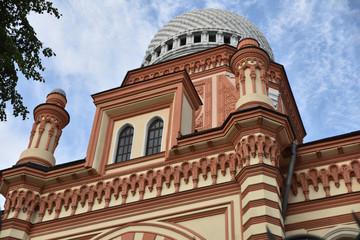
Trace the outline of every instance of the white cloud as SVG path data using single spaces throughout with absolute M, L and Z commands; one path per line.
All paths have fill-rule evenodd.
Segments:
M 0 141 L 2 144 L 0 145 L 1 157 L 1 165 L 2 169 L 11 167 L 11 166 L 15 165 L 20 155 L 27 147 L 30 135 L 32 125 L 30 121 L 26 124 L 22 124 L 20 119 L 16 119 L 12 116 L 10 112 L 6 111 L 8 116 L 8 120 L 7 124 L 0 124 Z
M 90 95 L 100 91 L 119 86 L 127 71 L 139 67 L 151 38 L 168 21 L 179 14 L 197 8 L 218 7 L 233 11 L 247 17 L 261 29 L 271 45 L 277 62 L 284 65 L 306 128 L 309 136 L 307 139 L 312 140 L 359 129 L 360 109 L 360 59 L 360 13 L 358 8 L 350 7 L 351 2 L 340 1 L 259 1 L 253 0 L 241 1 L 199 1 L 195 3 L 189 0 L 181 1 L 128 1 L 124 0 L 90 1 L 60 1 L 54 2 L 63 16 L 59 19 L 46 15 L 32 15 L 31 19 L 39 38 L 56 52 L 57 56 L 44 60 L 46 84 L 23 80 L 19 81 L 19 88 L 30 111 L 37 105 L 45 101 L 47 95 L 53 88 L 62 88 L 66 91 L 68 98 L 67 110 L 71 117 L 70 124 L 65 128 L 55 155 L 58 163 L 73 161 L 85 157 L 95 111 Z M 32 114 L 27 122 L 9 117 L 8 123 L 0 123 L 0 150 L 3 154 L 1 161 L 1 170 L 15 164 L 20 154 L 27 146 L 33 121 Z
M 38 94 L 42 99 L 36 98 L 37 103 L 44 102 L 46 95 L 54 88 L 62 88 L 66 91 L 68 100 L 67 110 L 71 117 L 71 122 L 64 130 L 58 148 L 55 153 L 58 162 L 66 162 L 85 157 L 95 109 L 92 103 L 91 94 L 111 88 L 119 87 L 127 71 L 139 67 L 148 44 L 157 29 L 150 20 L 152 17 L 148 8 L 141 7 L 141 1 L 106 1 L 100 8 L 97 1 L 74 1 L 65 3 L 58 3 L 58 7 L 63 16 L 58 20 L 51 16 L 41 15 L 31 15 L 31 21 L 40 38 L 47 46 L 51 46 L 56 53 L 56 57 L 45 61 L 48 70 L 44 73 L 47 78 L 46 91 Z
M 359 60 L 355 52 L 359 53 L 360 41 L 360 29 L 358 24 L 359 16 L 358 10 L 351 9 L 347 3 L 340 4 L 336 1 L 328 1 L 325 5 L 320 1 L 286 1 L 279 4 L 280 11 L 267 15 L 268 24 L 265 33 L 275 53 L 275 57 L 278 62 L 284 64 L 295 96 L 308 133 L 308 139 L 313 140 L 323 137 L 344 133 L 350 129 L 355 130 L 359 128 L 359 124 L 353 121 L 350 116 L 360 119 L 360 99 L 355 97 L 360 90 L 359 82 Z M 343 125 L 345 119 L 348 124 Z

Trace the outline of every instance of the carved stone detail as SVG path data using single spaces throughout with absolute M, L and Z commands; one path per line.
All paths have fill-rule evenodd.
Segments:
M 203 105 L 201 105 L 198 110 L 195 111 L 195 128 L 198 129 L 203 127 L 204 125 L 204 118 L 203 109 Z M 204 91 L 205 85 L 200 85 L 196 87 L 196 90 L 199 96 L 203 103 L 204 101 Z
M 199 115 L 199 113 L 197 113 L 195 122 L 195 129 L 196 129 L 200 128 L 204 126 L 203 121 L 204 116 L 203 116 L 204 114 Z
M 305 201 L 310 200 L 309 195 L 309 185 L 313 185 L 315 191 L 317 192 L 319 189 L 319 183 L 321 183 L 323 188 L 325 192 L 325 196 L 328 197 L 330 196 L 330 186 L 329 182 L 332 181 L 334 182 L 336 188 L 340 188 L 340 179 L 343 179 L 347 188 L 347 190 L 350 194 L 352 191 L 352 186 L 351 177 L 355 177 L 360 184 L 360 165 L 359 160 L 354 159 L 348 164 L 339 165 L 334 163 L 327 168 L 323 168 L 319 170 L 314 168 L 309 169 L 307 172 L 303 172 L 299 173 L 293 175 L 293 180 L 292 187 L 293 193 L 296 197 L 297 193 L 297 188 L 301 187 L 305 197 Z
M 279 151 L 277 142 L 268 135 L 258 134 L 260 135 L 250 135 L 242 138 L 236 145 L 236 152 L 239 158 L 241 163 L 246 166 L 250 165 L 250 157 L 257 158 L 257 163 L 263 163 L 264 158 L 269 158 L 271 162 L 271 165 L 279 167 L 280 153 Z
M 199 96 L 203 104 L 200 107 L 195 113 L 195 129 L 199 131 L 200 131 L 211 128 L 212 126 L 212 93 L 211 95 L 212 87 L 212 78 L 208 78 L 208 79 L 199 80 L 194 82 L 194 85 Z
M 226 65 L 227 66 L 233 50 L 226 51 L 227 52 L 209 57 L 209 55 L 205 56 L 194 57 L 191 61 L 187 60 L 183 62 L 176 62 L 165 65 L 162 67 L 158 67 L 152 71 L 150 66 L 145 73 L 140 71 L 136 73 L 132 73 L 125 81 L 124 85 L 126 85 L 134 83 L 153 78 L 154 77 L 161 76 L 170 73 L 186 70 L 188 74 L 192 74 L 201 72 L 217 67 Z
M 218 91 L 217 95 L 218 101 L 218 118 L 217 116 L 218 125 L 221 125 L 231 112 L 235 111 L 235 107 L 236 103 L 239 98 L 239 93 L 236 88 L 225 75 L 221 75 L 217 77 L 217 87 Z
M 55 211 L 54 219 L 59 218 L 61 211 L 66 211 L 70 210 L 70 215 L 74 215 L 80 204 L 83 208 L 87 202 L 87 212 L 91 211 L 96 200 L 99 204 L 104 201 L 104 208 L 109 207 L 112 197 L 116 200 L 121 196 L 121 204 L 125 204 L 129 195 L 134 196 L 138 191 L 139 195 L 139 200 L 143 200 L 145 191 L 152 192 L 156 188 L 156 196 L 161 196 L 163 187 L 169 188 L 173 182 L 175 188 L 175 192 L 179 192 L 182 179 L 185 184 L 190 184 L 189 178 L 191 177 L 194 189 L 198 187 L 198 183 L 200 179 L 206 180 L 209 172 L 212 180 L 211 184 L 217 184 L 218 172 L 225 176 L 227 168 L 231 175 L 231 181 L 235 180 L 236 171 L 239 163 L 235 154 L 220 153 L 217 157 L 210 158 L 203 156 L 200 160 L 193 162 L 184 162 L 176 166 L 168 165 L 158 170 L 150 169 L 145 173 L 138 174 L 133 173 L 126 177 L 116 177 L 107 181 L 101 180 L 91 185 L 84 185 L 77 188 L 69 189 L 57 193 L 53 192 L 45 195 L 29 190 L 16 190 L 9 193 L 5 205 L 3 219 L 7 219 L 10 212 L 14 212 L 13 218 L 18 218 L 19 211 L 27 212 L 27 221 L 30 221 L 32 214 L 38 214 L 37 222 L 42 222 L 46 212 L 50 214 Z

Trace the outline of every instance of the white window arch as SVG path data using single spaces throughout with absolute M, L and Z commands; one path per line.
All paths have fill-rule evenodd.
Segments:
M 163 139 L 165 123 L 164 119 L 160 116 L 154 116 L 146 123 L 144 143 L 144 148 L 143 155 L 147 156 L 155 154 L 161 152 L 161 148 Z
M 131 156 L 133 148 L 133 141 L 135 133 L 135 128 L 132 124 L 128 123 L 127 123 L 122 126 L 119 129 L 116 135 L 116 141 L 114 147 L 114 153 L 113 162 L 116 163 L 123 162 L 128 160 L 131 159 Z

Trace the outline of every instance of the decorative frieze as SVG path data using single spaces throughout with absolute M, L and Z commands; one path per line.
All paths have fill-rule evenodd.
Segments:
M 267 135 L 263 134 L 259 134 L 257 135 L 253 134 L 244 137 L 240 139 L 236 145 L 236 152 L 239 158 L 241 165 L 247 166 L 258 163 L 267 163 L 263 160 L 269 160 L 272 166 L 279 166 L 280 154 L 276 140 Z M 253 159 L 252 164 L 250 159 Z
M 218 67 L 223 66 L 228 66 L 230 58 L 234 51 L 234 49 L 227 46 L 224 46 L 219 48 L 214 49 L 214 51 L 220 50 L 220 48 L 226 48 L 226 50 L 221 53 L 210 53 L 205 55 L 200 53 L 198 56 L 192 56 L 192 58 L 186 59 L 181 60 L 181 62 L 175 60 L 166 64 L 160 65 L 151 66 L 134 72 L 130 72 L 128 76 L 124 81 L 123 85 L 126 85 L 157 77 L 176 72 L 186 70 L 189 75 L 202 72 Z
M 235 154 L 220 153 L 218 156 L 209 158 L 204 156 L 197 161 L 191 162 L 186 161 L 177 165 L 169 165 L 165 166 L 161 169 L 150 169 L 142 174 L 134 173 L 124 177 L 116 177 L 107 181 L 101 180 L 96 183 L 84 185 L 78 188 L 66 189 L 61 192 L 53 192 L 45 195 L 29 190 L 16 190 L 9 193 L 5 205 L 5 209 L 3 219 L 7 219 L 12 212 L 10 218 L 18 218 L 20 210 L 27 214 L 26 220 L 31 221 L 32 214 L 38 214 L 37 222 L 42 222 L 46 213 L 51 214 L 55 211 L 54 219 L 59 218 L 61 211 L 70 209 L 70 216 L 75 215 L 80 203 L 81 207 L 87 207 L 87 212 L 92 211 L 94 204 L 104 202 L 103 208 L 109 207 L 111 201 L 121 199 L 121 204 L 125 204 L 130 196 L 133 197 L 138 193 L 139 201 L 144 199 L 145 192 L 151 192 L 156 191 L 156 196 L 162 196 L 164 185 L 168 188 L 173 184 L 175 193 L 180 191 L 181 184 L 192 184 L 194 189 L 198 187 L 199 180 L 207 181 L 208 173 L 211 177 L 211 185 L 217 184 L 219 173 L 224 177 L 228 172 L 229 176 L 228 180 L 234 181 L 238 165 L 237 158 Z
M 309 186 L 312 185 L 315 192 L 319 192 L 319 184 L 321 184 L 327 198 L 330 196 L 330 189 L 331 185 L 330 182 L 333 181 L 336 188 L 340 188 L 340 180 L 343 179 L 348 193 L 352 193 L 352 183 L 351 178 L 354 177 L 357 179 L 358 183 L 360 183 L 360 164 L 359 160 L 355 159 L 348 164 L 343 164 L 341 165 L 333 163 L 326 168 L 317 169 L 315 168 L 310 168 L 307 172 L 294 173 L 292 181 L 292 191 L 295 196 L 297 196 L 299 186 L 301 188 L 305 197 L 305 201 L 310 200 L 310 190 Z

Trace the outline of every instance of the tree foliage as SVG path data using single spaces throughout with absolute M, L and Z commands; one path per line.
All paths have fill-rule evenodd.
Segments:
M 61 18 L 57 8 L 54 8 L 51 2 L 44 0 L 0 0 L 0 121 L 6 121 L 6 104 L 9 100 L 13 107 L 13 115 L 17 117 L 20 115 L 24 120 L 29 113 L 22 100 L 22 96 L 17 92 L 16 88 L 18 81 L 18 73 L 23 74 L 27 80 L 32 79 L 37 81 L 44 82 L 44 78 L 39 73 L 45 69 L 42 64 L 41 56 L 50 57 L 55 55 L 51 48 L 43 47 L 43 43 L 37 38 L 36 33 L 28 21 L 28 17 L 31 12 L 40 14 L 47 13 L 56 17 Z

